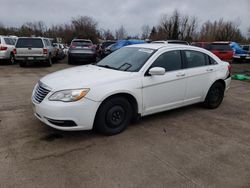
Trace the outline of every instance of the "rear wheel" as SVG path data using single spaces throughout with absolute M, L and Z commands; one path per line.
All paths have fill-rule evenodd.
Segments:
M 115 97 L 110 99 L 109 99 L 102 104 L 98 110 L 96 117 L 95 122 L 94 128 L 99 132 L 108 135 L 114 135 L 119 133 L 126 129 L 131 120 L 133 111 L 131 105 L 125 98 L 121 97 Z
M 47 62 L 47 66 L 50 66 L 48 67 L 52 66 L 52 60 L 51 55 L 49 55 L 49 59 L 48 57 L 46 64 Z
M 224 97 L 224 93 L 225 87 L 223 84 L 224 83 L 219 82 L 215 82 L 210 88 L 208 92 L 205 100 L 203 104 L 207 108 L 213 109 L 218 107 L 222 102 Z
M 69 56 L 68 57 L 68 64 L 71 65 L 73 64 L 72 58 Z

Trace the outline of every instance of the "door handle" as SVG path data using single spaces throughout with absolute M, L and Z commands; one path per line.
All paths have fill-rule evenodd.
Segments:
M 214 70 L 213 68 L 209 68 L 205 70 L 208 72 L 210 72 Z
M 185 73 L 179 73 L 175 76 L 180 77 L 186 76 L 185 75 Z

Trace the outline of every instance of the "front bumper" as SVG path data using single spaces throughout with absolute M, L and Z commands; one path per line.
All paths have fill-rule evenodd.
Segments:
M 38 104 L 32 100 L 33 108 L 34 113 L 37 118 L 49 126 L 60 130 L 68 131 L 85 130 L 89 130 L 93 128 L 94 121 L 97 110 L 100 104 L 101 103 L 97 102 L 84 98 L 78 101 L 74 102 L 70 102 L 50 101 L 48 99 L 49 94 L 40 104 Z M 65 125 L 60 123 L 65 122 Z
M 225 91 L 227 91 L 230 87 L 231 81 L 231 77 L 230 74 L 228 78 L 224 80 L 225 82 Z

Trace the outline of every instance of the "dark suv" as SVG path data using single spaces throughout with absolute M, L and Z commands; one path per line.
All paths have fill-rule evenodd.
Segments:
M 68 64 L 71 64 L 79 62 L 89 63 L 92 62 L 96 62 L 97 52 L 96 54 L 96 49 L 91 40 L 85 39 L 73 39 L 70 46 L 68 53 Z

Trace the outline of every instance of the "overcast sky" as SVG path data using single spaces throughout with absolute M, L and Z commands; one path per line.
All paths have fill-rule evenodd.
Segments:
M 179 10 L 182 14 L 186 14 L 190 16 L 197 16 L 200 26 L 204 21 L 209 20 L 213 21 L 217 19 L 222 18 L 240 23 L 240 28 L 244 34 L 246 34 L 247 28 L 250 27 L 250 0 L 88 0 L 90 1 L 84 0 L 0 0 L 0 22 L 7 26 L 19 26 L 28 21 L 44 21 L 49 26 L 53 24 L 60 24 L 70 22 L 72 17 L 83 16 L 92 16 L 98 23 L 99 28 L 115 30 L 116 29 L 123 25 L 130 35 L 135 35 L 141 33 L 141 26 L 144 24 L 151 26 L 158 24 L 160 19 L 163 14 L 171 14 L 175 9 Z

